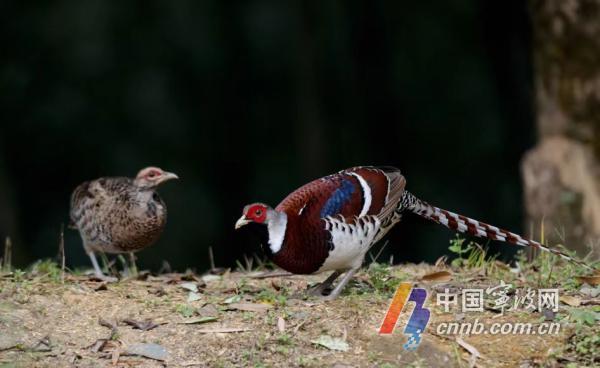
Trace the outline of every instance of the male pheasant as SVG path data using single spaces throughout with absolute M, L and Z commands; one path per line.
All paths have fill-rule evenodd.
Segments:
M 588 266 L 557 250 L 549 248 L 535 241 L 526 239 L 521 236 L 458 214 L 435 207 L 419 199 L 405 190 L 406 180 L 398 169 L 390 167 L 354 167 L 310 182 L 290 194 L 274 209 L 263 203 L 256 203 L 245 206 L 241 217 L 235 225 L 236 229 L 251 223 L 262 225 L 256 226 L 261 236 L 265 250 L 278 266 L 293 273 L 306 274 L 334 271 L 327 279 L 312 291 L 318 295 L 330 300 L 337 297 L 351 278 L 360 267 L 369 248 L 380 239 L 399 221 L 404 212 L 411 212 L 457 231 L 477 236 L 545 250 L 588 268 Z M 335 279 L 345 272 L 344 277 L 327 297 L 322 295 L 331 285 Z
M 166 205 L 155 190 L 157 186 L 169 180 L 178 179 L 177 174 L 166 172 L 156 167 L 148 167 L 141 170 L 133 180 L 125 177 L 105 177 L 82 183 L 74 191 L 71 198 L 71 207 L 70 211 L 71 227 L 78 229 L 80 233 L 85 251 L 89 255 L 97 277 L 101 279 L 110 279 L 103 274 L 93 253 L 97 251 L 109 253 L 132 253 L 140 250 L 152 244 L 158 239 L 166 224 L 167 214 Z

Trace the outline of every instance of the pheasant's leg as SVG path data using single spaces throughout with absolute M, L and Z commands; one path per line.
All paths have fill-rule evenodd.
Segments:
M 309 292 L 310 295 L 316 296 L 320 297 L 323 296 L 323 292 L 330 288 L 332 284 L 337 278 L 342 273 L 339 271 L 334 271 L 327 279 L 313 287 Z
M 117 257 L 117 259 L 121 264 L 123 268 L 123 272 L 122 274 L 128 277 L 131 276 L 131 272 L 127 263 L 124 256 L 122 254 L 118 254 Z
M 90 257 L 93 267 L 94 267 L 95 277 L 103 281 L 114 282 L 118 280 L 116 278 L 104 275 L 101 269 L 100 268 L 95 255 L 93 251 L 87 251 L 89 257 Z
M 138 271 L 136 263 L 136 258 L 133 252 L 129 252 L 130 262 L 131 276 L 137 277 L 138 275 Z
M 105 276 L 100 268 L 94 253 L 93 251 L 89 251 L 88 254 L 91 260 L 95 272 L 95 276 L 101 278 Z
M 354 275 L 359 269 L 361 267 L 357 267 L 349 270 L 346 272 L 342 279 L 336 286 L 332 292 L 328 295 L 321 298 L 324 300 L 332 300 L 336 298 L 337 298 L 347 284 Z

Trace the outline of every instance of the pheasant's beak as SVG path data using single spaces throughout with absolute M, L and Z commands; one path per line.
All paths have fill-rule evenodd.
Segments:
M 162 178 L 160 178 L 160 183 L 175 179 L 179 179 L 178 175 L 177 175 L 174 173 L 168 172 L 164 172 L 162 176 Z
M 235 225 L 235 228 L 236 230 L 246 225 L 251 222 L 251 221 L 246 218 L 245 215 L 242 215 L 237 221 Z

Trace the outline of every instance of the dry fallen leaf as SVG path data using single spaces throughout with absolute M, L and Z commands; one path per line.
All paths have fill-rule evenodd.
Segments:
M 189 291 L 196 293 L 198 292 L 198 286 L 196 283 L 192 282 L 185 282 L 180 284 L 179 285 L 179 286 Z
M 218 315 L 219 314 L 219 310 L 212 304 L 206 304 L 197 310 L 197 312 L 200 316 L 205 317 L 213 317 Z
M 137 355 L 145 357 L 156 360 L 163 361 L 168 358 L 168 351 L 162 346 L 157 344 L 151 343 L 140 343 L 128 347 L 121 355 Z
M 217 321 L 217 317 L 207 316 L 206 317 L 202 317 L 190 319 L 186 319 L 185 321 L 179 323 L 182 324 L 200 324 Z
M 207 275 L 202 276 L 202 280 L 207 283 L 215 281 L 217 281 L 221 280 L 222 277 L 217 275 L 209 274 Z
M 234 295 L 225 299 L 222 303 L 225 304 L 231 304 L 239 302 L 242 299 L 241 296 L 236 294 L 237 295 Z
M 104 291 L 108 290 L 107 284 L 109 284 L 105 281 L 100 283 L 94 288 L 94 291 Z
M 446 271 L 437 271 L 439 272 L 434 272 L 423 276 L 421 279 L 422 281 L 439 282 L 447 282 L 451 280 L 452 276 L 450 272 Z
M 147 319 L 143 321 L 139 321 L 131 319 L 123 319 L 122 322 L 133 327 L 135 329 L 139 329 L 143 331 L 145 331 L 153 329 L 159 326 L 161 324 L 157 324 L 148 319 Z M 164 324 L 166 323 L 161 323 Z
M 278 321 L 277 324 L 279 332 L 284 333 L 285 331 L 285 321 L 282 317 L 278 317 Z
M 201 295 L 195 292 L 191 291 L 188 293 L 188 297 L 187 301 L 190 302 L 192 302 L 197 301 L 202 299 Z
M 242 311 L 259 312 L 265 312 L 272 308 L 272 306 L 267 304 L 259 303 L 231 303 L 228 305 L 228 309 L 233 309 Z
M 581 305 L 581 299 L 577 297 L 573 296 L 563 295 L 558 299 L 562 302 L 570 306 L 577 307 Z
M 576 278 L 582 283 L 584 283 L 592 286 L 596 286 L 600 285 L 600 276 L 596 270 L 595 275 L 591 276 L 580 276 Z
M 119 359 L 121 354 L 120 349 L 116 349 L 112 351 L 111 358 L 112 364 L 113 366 L 117 366 Z
M 322 346 L 330 350 L 344 351 L 344 352 L 349 350 L 349 346 L 347 342 L 339 338 L 333 338 L 327 335 L 322 335 L 316 340 L 311 341 L 311 343 Z

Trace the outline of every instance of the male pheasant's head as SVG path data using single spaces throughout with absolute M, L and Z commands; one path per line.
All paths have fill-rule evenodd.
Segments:
M 135 185 L 143 189 L 152 189 L 165 182 L 174 179 L 178 179 L 178 176 L 176 174 L 164 171 L 157 167 L 148 167 L 139 171 L 134 181 Z
M 268 249 L 272 255 L 276 253 L 281 249 L 285 237 L 287 222 L 287 215 L 283 212 L 276 211 L 266 204 L 260 203 L 254 203 L 244 207 L 242 216 L 238 220 L 235 225 L 235 230 L 250 224 L 266 225 L 264 226 L 254 226 L 254 229 L 258 234 L 262 243 L 265 247 L 268 243 Z
M 261 203 L 254 203 L 244 207 L 242 216 L 238 220 L 235 225 L 235 229 L 238 229 L 250 223 L 254 223 L 267 225 L 269 221 L 272 217 L 274 210 L 269 206 L 265 204 Z

